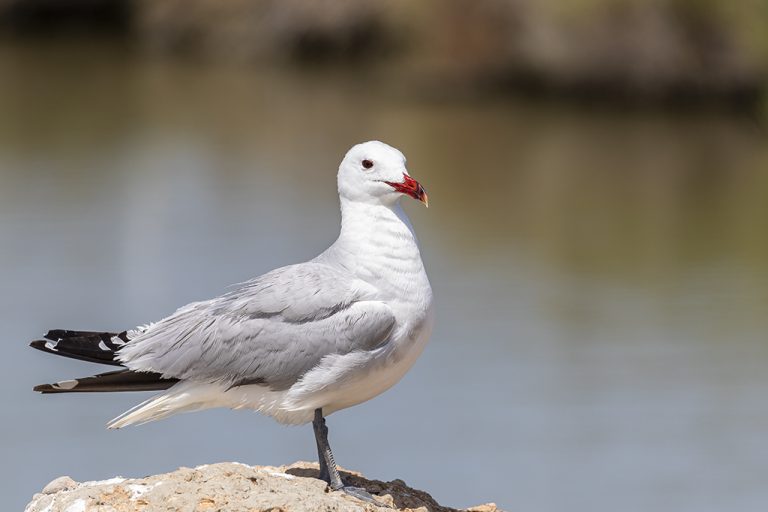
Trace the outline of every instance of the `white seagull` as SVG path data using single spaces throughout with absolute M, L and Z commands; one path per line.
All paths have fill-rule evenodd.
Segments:
M 188 304 L 162 320 L 119 333 L 60 330 L 49 331 L 44 339 L 30 343 L 34 348 L 60 356 L 123 367 L 116 371 L 34 387 L 42 393 L 95 392 L 164 390 L 113 420 L 107 426 L 114 429 L 161 419 L 177 413 L 219 407 L 255 409 L 285 424 L 313 423 L 320 465 L 320 476 L 333 488 L 370 500 L 365 491 L 343 485 L 328 442 L 324 416 L 371 399 L 396 384 L 409 369 L 426 345 L 433 326 L 433 295 L 420 255 L 415 232 L 399 201 L 404 194 L 427 204 L 427 195 L 422 186 L 408 175 L 404 154 L 383 142 L 371 141 L 351 147 L 341 162 L 337 177 L 341 208 L 341 235 L 326 251 L 309 261 L 279 268 L 239 285 L 235 290 L 212 299 Z

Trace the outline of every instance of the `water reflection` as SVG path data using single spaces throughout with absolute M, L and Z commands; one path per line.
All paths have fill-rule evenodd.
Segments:
M 214 411 L 115 433 L 102 430 L 102 423 L 137 401 L 139 396 L 37 397 L 28 390 L 36 382 L 90 372 L 88 365 L 42 357 L 24 348 L 23 342 L 50 327 L 119 328 L 159 317 L 182 303 L 220 293 L 226 285 L 318 252 L 336 235 L 338 211 L 333 174 L 341 155 L 352 142 L 378 137 L 404 149 L 412 172 L 430 190 L 430 210 L 407 206 L 420 236 L 438 301 L 438 325 L 432 345 L 404 383 L 372 403 L 331 417 L 339 460 L 376 478 L 402 478 L 456 507 L 492 500 L 511 510 L 762 510 L 768 500 L 763 477 L 768 470 L 767 345 L 768 314 L 768 148 L 764 135 L 749 123 L 712 114 L 630 113 L 508 101 L 436 102 L 402 92 L 379 90 L 374 76 L 202 67 L 190 62 L 145 61 L 123 47 L 87 44 L 0 47 L 0 303 L 5 343 L 3 399 L 12 408 L 0 431 L 13 464 L 2 467 L 16 508 L 51 478 L 65 473 L 81 479 L 149 473 L 218 460 L 279 464 L 313 456 L 307 429 L 284 429 L 253 415 Z M 117 455 L 113 446 L 135 447 Z

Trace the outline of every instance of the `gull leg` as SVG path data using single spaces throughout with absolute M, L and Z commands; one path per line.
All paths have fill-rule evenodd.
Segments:
M 327 434 L 328 430 L 325 424 L 325 420 L 322 414 L 322 409 L 318 408 L 315 412 L 313 423 L 313 429 L 317 446 L 319 465 L 319 479 L 326 481 L 329 485 L 333 486 L 328 467 L 328 459 L 333 460 L 333 456 L 331 452 L 330 447 L 327 441 Z
M 318 451 L 320 470 L 320 478 L 328 483 L 333 490 L 340 490 L 356 498 L 370 503 L 380 505 L 365 489 L 349 486 L 345 486 L 342 481 L 334 459 L 328 439 L 328 429 L 325 423 L 321 408 L 317 408 L 314 413 L 313 427 Z

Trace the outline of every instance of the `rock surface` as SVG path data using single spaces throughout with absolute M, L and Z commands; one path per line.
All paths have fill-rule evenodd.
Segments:
M 40 494 L 36 494 L 24 512 L 135 512 L 168 511 L 201 512 L 205 511 L 292 512 L 337 511 L 341 512 L 393 510 L 428 512 L 448 512 L 457 510 L 439 505 L 429 494 L 409 487 L 401 480 L 386 482 L 367 479 L 357 473 L 341 471 L 348 484 L 365 488 L 374 495 L 380 506 L 365 503 L 340 492 L 330 491 L 325 483 L 317 479 L 318 471 L 317 464 L 300 462 L 287 466 L 278 467 L 262 466 L 250 466 L 238 463 L 220 463 L 190 468 L 182 468 L 169 473 L 133 479 L 119 477 L 107 480 L 78 483 L 66 476 L 57 478 L 47 485 Z M 496 512 L 496 506 L 490 503 L 467 509 L 472 512 Z

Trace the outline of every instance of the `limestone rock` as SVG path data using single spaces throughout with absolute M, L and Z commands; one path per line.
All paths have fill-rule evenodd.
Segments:
M 127 512 L 182 511 L 186 512 L 235 511 L 313 512 L 318 510 L 344 512 L 395 510 L 418 512 L 451 512 L 456 510 L 439 505 L 428 493 L 411 488 L 401 480 L 386 482 L 366 479 L 358 473 L 341 471 L 348 484 L 366 489 L 374 495 L 380 506 L 363 502 L 340 492 L 330 491 L 325 483 L 317 479 L 318 471 L 317 464 L 298 462 L 286 467 L 250 466 L 238 463 L 220 463 L 190 468 L 182 468 L 169 473 L 133 479 L 120 478 L 98 481 L 78 483 L 68 477 L 59 477 L 47 485 L 41 494 L 36 494 L 24 512 Z M 493 512 L 497 510 L 494 504 L 485 504 L 469 509 L 474 511 Z

